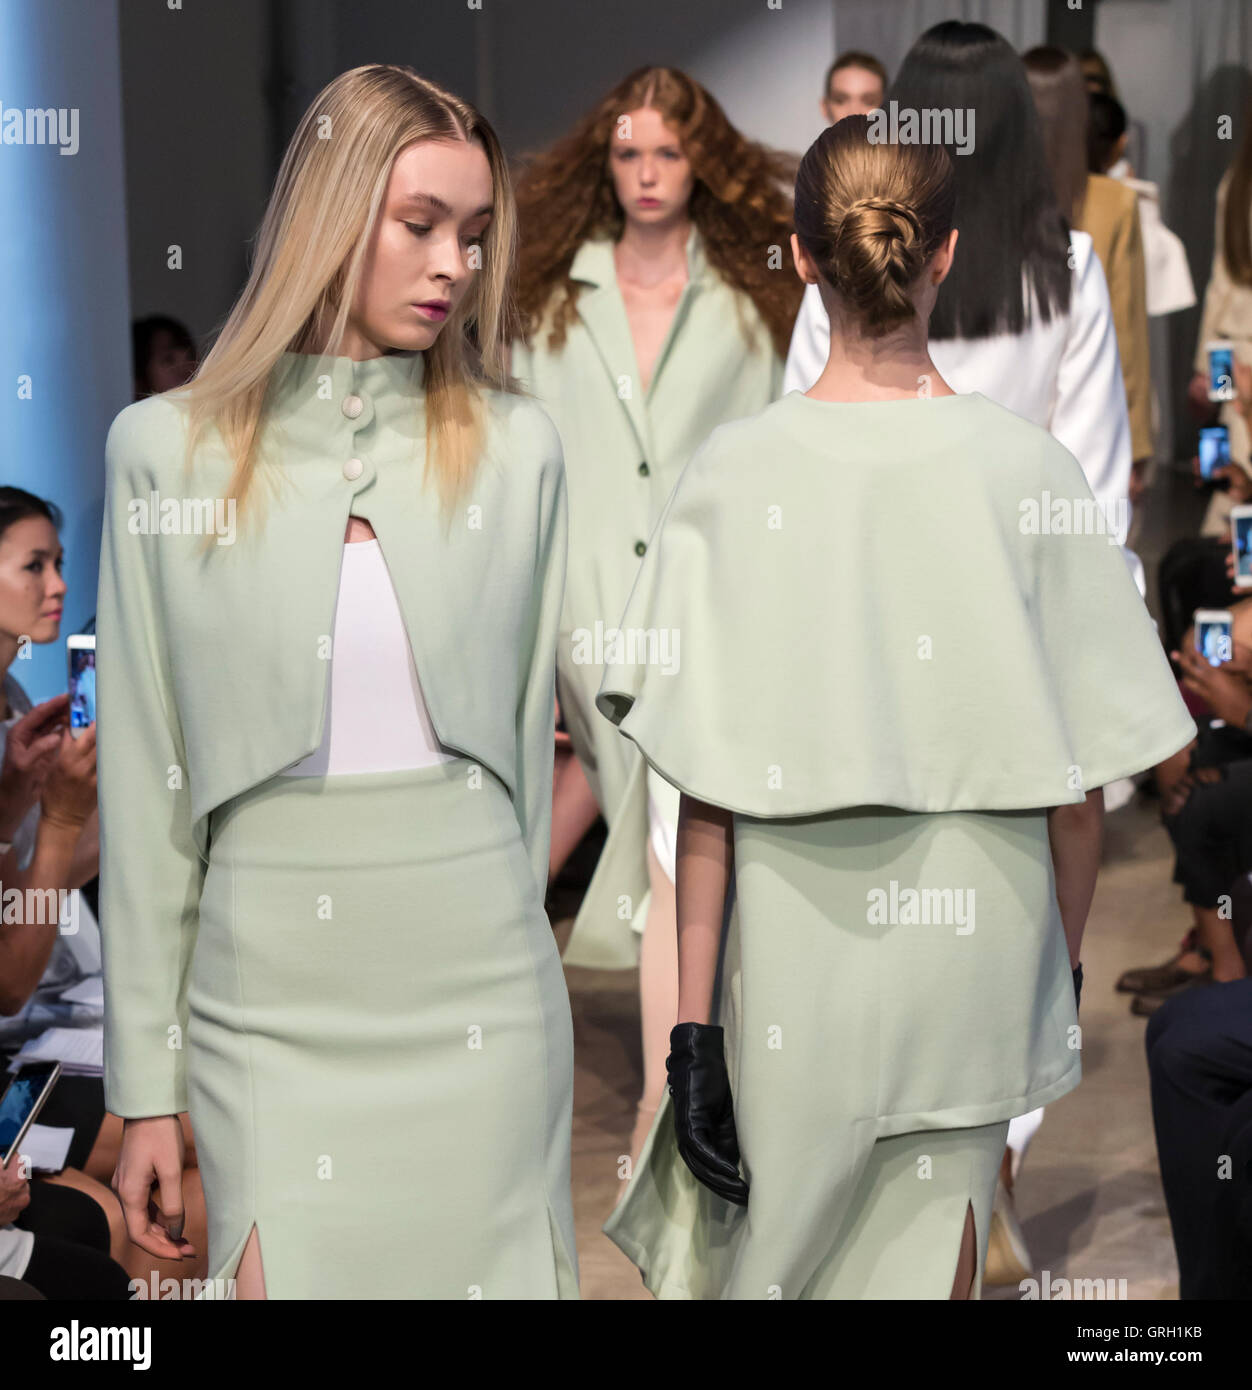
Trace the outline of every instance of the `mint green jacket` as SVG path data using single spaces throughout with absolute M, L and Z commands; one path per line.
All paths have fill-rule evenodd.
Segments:
M 749 297 L 732 287 L 709 262 L 701 236 L 693 225 L 687 240 L 688 277 L 646 390 L 640 386 L 634 343 L 616 273 L 613 241 L 603 238 L 583 242 L 572 261 L 569 277 L 578 284 L 577 317 L 558 351 L 548 348 L 548 316 L 529 343 L 514 343 L 511 369 L 549 412 L 561 435 L 569 487 L 569 568 L 558 660 L 562 708 L 569 734 L 611 831 L 563 956 L 567 963 L 598 968 L 632 968 L 638 961 L 638 938 L 630 926 L 645 921 L 649 880 L 645 854 L 648 826 L 645 768 L 636 750 L 596 709 L 594 701 L 603 672 L 597 637 L 617 625 L 658 518 L 680 473 L 714 428 L 730 420 L 757 413 L 780 393 L 783 369 L 767 326 Z
M 182 1042 L 187 1022 L 186 987 L 209 848 L 209 817 L 212 810 L 312 753 L 321 743 L 340 562 L 349 514 L 367 518 L 377 534 L 396 590 L 432 721 L 440 743 L 489 769 L 509 788 L 542 901 L 547 879 L 552 778 L 555 649 L 563 597 L 567 534 L 564 470 L 559 436 L 542 408 L 523 396 L 486 392 L 487 436 L 475 479 L 446 527 L 433 477 L 424 489 L 424 359 L 416 352 L 365 360 L 287 353 L 271 376 L 256 483 L 234 520 L 223 502 L 232 466 L 216 430 L 208 432 L 189 475 L 184 470 L 184 409 L 170 396 L 152 397 L 125 408 L 113 422 L 106 445 L 106 489 L 97 612 L 102 945 L 105 983 L 105 1098 L 110 1111 L 125 1117 L 175 1113 L 187 1108 Z M 201 548 L 205 517 L 212 516 L 217 534 L 206 555 Z

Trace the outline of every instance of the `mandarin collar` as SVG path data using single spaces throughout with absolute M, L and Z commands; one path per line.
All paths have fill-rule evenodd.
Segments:
M 424 354 L 420 351 L 401 351 L 360 360 L 327 354 L 284 352 L 275 363 L 270 380 L 271 399 L 278 410 L 306 402 L 328 378 L 334 391 L 339 394 L 348 392 L 375 397 L 395 394 L 411 397 L 423 394 L 425 373 Z

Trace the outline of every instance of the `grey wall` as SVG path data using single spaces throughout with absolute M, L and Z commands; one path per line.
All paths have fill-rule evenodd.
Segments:
M 195 335 L 206 339 L 227 311 L 246 274 L 247 243 L 259 223 L 274 170 L 267 4 L 252 0 L 182 0 L 182 9 L 169 10 L 166 0 L 121 0 L 120 9 L 132 317 L 164 312 L 185 321 Z M 166 262 L 170 245 L 182 247 L 182 269 L 169 269 Z

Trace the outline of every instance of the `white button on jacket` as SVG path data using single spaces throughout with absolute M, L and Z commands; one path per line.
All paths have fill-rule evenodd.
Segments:
M 124 1010 L 106 1001 L 105 1088 L 108 1107 L 122 1115 L 176 1113 L 188 1106 L 178 1047 L 165 1041 L 170 1019 L 187 1020 L 178 991 L 191 962 L 212 810 L 312 753 L 321 742 L 329 669 L 324 652 L 333 624 L 348 514 L 370 520 L 387 561 L 439 743 L 485 766 L 508 787 L 541 899 L 546 885 L 553 767 L 554 664 L 565 572 L 567 523 L 563 459 L 557 431 L 539 404 L 522 396 L 486 392 L 486 448 L 463 501 L 446 521 L 433 477 L 424 489 L 425 433 L 422 356 L 406 352 L 366 361 L 285 353 L 271 377 L 259 468 L 281 486 L 255 488 L 209 546 L 184 527 L 189 518 L 231 518 L 224 500 L 233 466 L 215 430 L 209 432 L 190 473 L 184 472 L 184 409 L 170 396 L 149 397 L 122 410 L 109 430 L 97 623 L 99 696 L 98 765 L 101 830 L 101 907 L 106 975 L 111 954 L 129 978 Z

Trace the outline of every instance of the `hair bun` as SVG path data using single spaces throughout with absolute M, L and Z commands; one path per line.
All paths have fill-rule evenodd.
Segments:
M 876 337 L 916 318 L 914 299 L 927 264 L 940 248 L 952 227 L 955 192 L 951 159 L 940 145 L 887 144 L 870 141 L 868 116 L 849 116 L 826 128 L 802 158 L 796 184 L 795 219 L 797 238 L 861 331 Z
M 837 243 L 853 217 L 857 234 L 863 236 L 869 235 L 895 239 L 910 245 L 921 238 L 922 232 L 920 221 L 912 209 L 895 199 L 873 196 L 857 198 L 849 205 L 840 220 L 833 239 Z M 879 214 L 875 219 L 865 214 Z

